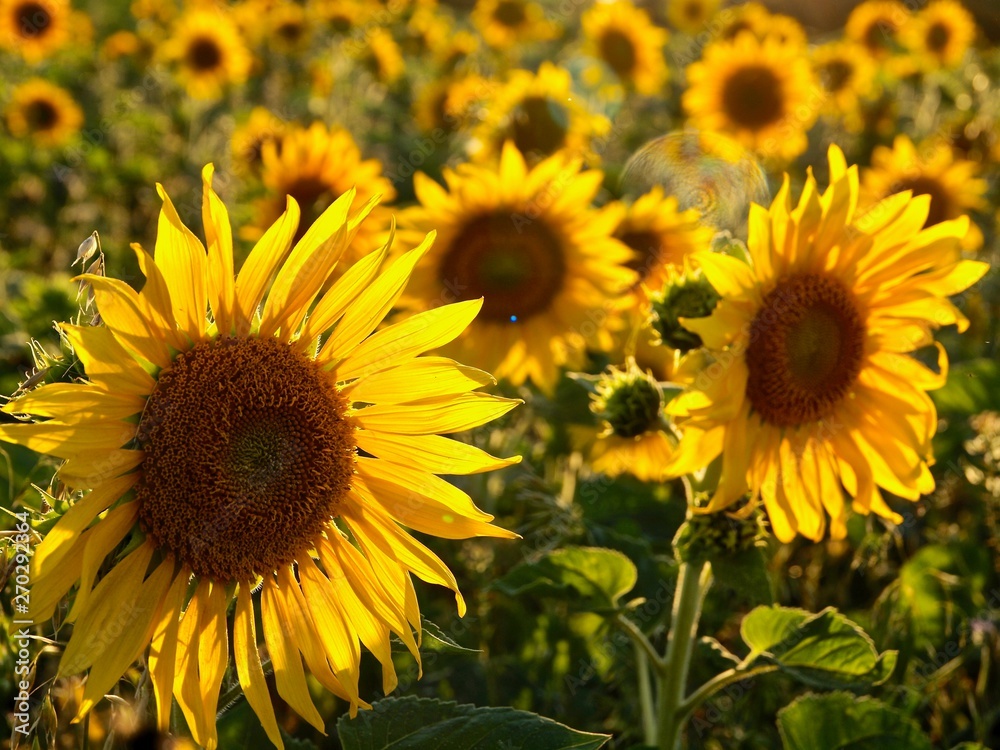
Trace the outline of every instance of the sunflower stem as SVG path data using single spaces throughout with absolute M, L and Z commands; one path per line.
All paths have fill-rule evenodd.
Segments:
M 657 726 L 653 692 L 650 679 L 650 666 L 644 650 L 637 642 L 635 648 L 635 653 L 639 695 L 644 738 L 644 744 L 652 746 L 656 744 Z M 659 677 L 656 681 L 659 685 Z
M 704 597 L 711 583 L 712 576 L 710 562 L 695 564 L 682 563 L 679 570 L 678 585 L 675 593 L 671 625 L 665 657 L 666 670 L 660 682 L 658 713 L 657 747 L 661 750 L 677 750 L 686 718 L 680 709 L 684 701 L 689 666 Z

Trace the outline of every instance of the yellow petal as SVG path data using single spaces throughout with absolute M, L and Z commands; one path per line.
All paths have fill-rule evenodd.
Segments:
M 749 265 L 735 258 L 723 254 L 707 252 L 699 252 L 692 255 L 692 260 L 696 262 L 713 288 L 724 298 L 745 297 L 753 293 L 758 286 L 752 270 Z
M 142 463 L 145 455 L 143 451 L 124 449 L 110 450 L 84 451 L 67 460 L 59 469 L 59 477 L 67 486 L 77 490 L 96 488 L 105 482 L 132 471 Z
M 52 421 L 37 423 L 13 424 L 0 424 L 0 441 L 11 442 L 41 453 L 67 459 L 72 458 L 85 451 L 112 450 L 119 448 L 135 437 L 135 426 L 119 421 L 105 421 L 86 424 L 64 424 Z
M 123 393 L 142 396 L 148 396 L 154 389 L 156 382 L 115 338 L 110 329 L 103 326 L 85 327 L 60 324 L 59 329 L 66 336 L 76 355 L 80 358 L 87 376 L 91 381 L 112 393 Z
M 68 618 L 71 622 L 82 614 L 91 595 L 91 588 L 101 565 L 107 556 L 135 526 L 138 516 L 138 503 L 133 501 L 125 503 L 114 508 L 92 528 L 88 530 L 82 540 L 85 545 L 79 574 L 80 586 Z
M 395 304 L 406 285 L 415 265 L 429 250 L 436 235 L 432 231 L 419 246 L 401 256 L 382 274 L 362 292 L 348 309 L 321 350 L 318 358 L 324 361 L 338 361 L 346 356 L 379 325 Z
M 233 646 L 238 678 L 245 697 L 257 716 L 269 739 L 279 750 L 283 750 L 283 744 L 276 720 L 273 705 L 268 691 L 257 645 L 254 612 L 249 584 L 241 584 L 239 588 L 233 630 Z
M 189 574 L 185 568 L 175 578 L 163 601 L 154 625 L 148 658 L 148 665 L 156 702 L 157 728 L 164 733 L 169 729 L 173 697 L 176 652 L 180 619 L 188 586 Z
M 116 613 L 116 618 L 96 636 L 114 645 L 95 661 L 89 673 L 84 694 L 75 719 L 80 719 L 94 707 L 140 656 L 150 642 L 157 614 L 160 610 L 174 575 L 174 563 L 171 558 L 162 562 L 139 588 L 128 593 L 135 600 Z
M 235 297 L 232 230 L 227 209 L 212 187 L 214 168 L 213 164 L 207 164 L 202 171 L 203 187 L 202 217 L 208 250 L 208 259 L 206 279 L 209 304 L 213 312 L 217 328 L 221 336 L 228 336 L 233 329 Z
M 141 396 L 119 393 L 109 393 L 89 384 L 73 383 L 52 383 L 35 389 L 3 406 L 2 411 L 9 414 L 31 414 L 36 416 L 51 417 L 65 421 L 77 422 L 95 419 L 122 419 L 141 412 L 147 400 Z
M 161 270 L 150 255 L 137 242 L 130 245 L 135 253 L 141 271 L 147 280 L 140 293 L 140 299 L 146 303 L 146 307 L 155 326 L 163 332 L 164 338 L 169 346 L 179 351 L 187 348 L 187 339 L 183 333 L 177 329 L 173 307 L 168 286 Z
M 521 462 L 521 455 L 505 459 L 494 457 L 474 446 L 437 435 L 401 435 L 357 429 L 355 436 L 359 447 L 370 454 L 397 465 L 438 474 L 460 475 L 473 474 L 500 469 Z
M 206 252 L 204 246 L 183 223 L 162 185 L 157 184 L 157 191 L 163 202 L 158 221 L 157 236 L 154 254 L 156 264 L 162 271 L 173 304 L 174 316 L 177 326 L 194 342 L 200 341 L 205 331 L 208 300 L 206 281 Z
M 299 206 L 289 195 L 285 212 L 265 233 L 255 245 L 240 271 L 235 284 L 235 326 L 238 335 L 245 336 L 250 330 L 261 300 L 276 271 L 281 265 L 287 256 L 298 225 L 300 215 Z
M 391 404 L 370 406 L 359 410 L 354 415 L 359 426 L 368 430 L 414 435 L 457 432 L 473 428 L 498 418 L 523 402 L 516 399 L 506 399 L 476 392 L 405 405 Z
M 201 609 L 205 607 L 210 585 L 209 580 L 201 580 L 198 585 L 183 615 L 178 628 L 176 646 L 173 691 L 193 737 L 199 745 L 206 745 L 209 733 L 201 703 L 200 681 L 198 677 L 200 616 Z
M 421 357 L 359 379 L 351 383 L 343 391 L 352 401 L 367 403 L 403 403 L 421 399 L 455 395 L 468 392 L 486 385 L 494 385 L 496 381 L 490 374 L 478 369 L 461 365 L 454 361 L 443 357 Z
M 87 281 L 93 289 L 97 307 L 106 326 L 124 346 L 157 367 L 164 368 L 171 364 L 172 356 L 165 339 L 166 331 L 156 324 L 149 311 L 149 305 L 130 287 L 120 280 L 101 276 L 84 275 L 77 278 Z
M 229 650 L 228 643 L 227 612 L 228 596 L 224 585 L 213 582 L 204 601 L 199 616 L 198 670 L 201 699 L 201 709 L 204 715 L 205 726 L 208 731 L 203 743 L 208 750 L 214 750 L 218 743 L 216 720 L 221 683 L 227 667 Z
M 338 379 L 347 380 L 372 374 L 401 363 L 427 351 L 443 346 L 461 334 L 479 313 L 484 300 L 478 299 L 446 305 L 416 314 L 374 333 L 358 345 L 337 367 Z

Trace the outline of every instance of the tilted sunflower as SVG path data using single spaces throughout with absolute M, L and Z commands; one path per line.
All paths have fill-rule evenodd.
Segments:
M 371 73 L 374 78 L 385 85 L 391 85 L 399 80 L 405 69 L 405 64 L 401 50 L 389 31 L 383 28 L 376 28 L 367 33 L 363 44 L 358 44 L 352 48 L 352 56 Z
M 266 143 L 274 143 L 276 152 L 280 154 L 280 145 L 284 132 L 290 127 L 283 120 L 264 107 L 255 107 L 251 112 L 246 122 L 236 128 L 233 134 L 231 143 L 233 159 L 238 171 L 244 174 L 259 175 L 263 162 L 263 148 Z
M 928 195 L 931 201 L 926 226 L 930 227 L 943 221 L 955 219 L 973 210 L 982 210 L 986 208 L 985 194 L 988 188 L 987 182 L 979 176 L 982 169 L 980 163 L 955 157 L 949 142 L 944 139 L 923 143 L 918 148 L 906 135 L 897 135 L 891 148 L 883 146 L 876 147 L 872 153 L 871 166 L 862 172 L 863 203 L 872 204 L 894 193 L 909 189 L 915 195 Z M 983 241 L 982 233 L 975 222 L 970 222 L 968 235 L 963 240 L 963 247 L 970 250 L 980 247 Z
M 954 68 L 960 64 L 976 36 L 976 25 L 973 17 L 960 2 L 953 0 L 935 0 L 918 13 L 900 32 L 900 40 L 914 55 L 918 65 L 926 70 Z
M 359 200 L 366 201 L 377 194 L 385 203 L 395 199 L 395 191 L 391 183 L 381 174 L 382 166 L 377 159 L 364 160 L 351 134 L 341 128 L 329 129 L 318 121 L 307 128 L 290 125 L 281 138 L 280 145 L 274 141 L 265 143 L 262 148 L 262 180 L 269 194 L 255 203 L 256 217 L 253 225 L 244 228 L 242 235 L 248 239 L 258 239 L 282 213 L 286 195 L 290 195 L 301 208 L 304 217 L 299 234 L 339 197 L 356 187 Z M 346 261 L 351 262 L 379 246 L 380 237 L 390 222 L 389 210 L 379 205 L 358 232 L 345 257 Z
M 559 29 L 558 25 L 547 19 L 544 11 L 540 5 L 530 0 L 477 0 L 471 16 L 472 21 L 490 48 L 506 49 L 528 42 L 543 41 L 551 39 L 557 36 Z
M 664 54 L 668 33 L 653 23 L 646 11 L 636 7 L 630 0 L 614 0 L 614 2 L 595 4 L 583 14 L 581 21 L 585 41 L 584 52 L 601 61 L 610 68 L 624 86 L 646 95 L 658 94 L 666 82 L 668 74 Z
M 823 105 L 823 113 L 832 119 L 841 122 L 848 131 L 858 132 L 864 128 L 864 121 L 860 108 L 861 100 L 871 95 L 874 88 L 876 66 L 871 58 L 859 44 L 848 41 L 837 41 L 815 47 L 810 54 L 815 75 L 828 97 Z
M 512 70 L 504 84 L 485 100 L 483 110 L 489 114 L 472 133 L 471 154 L 478 161 L 491 161 L 498 157 L 506 141 L 512 141 L 521 153 L 534 162 L 562 151 L 575 155 L 590 155 L 592 139 L 610 132 L 610 122 L 602 115 L 590 111 L 573 89 L 572 77 L 566 69 L 544 62 L 536 74 L 526 70 Z
M 367 22 L 375 10 L 372 6 L 362 0 L 310 0 L 307 5 L 308 13 L 315 23 L 325 25 L 328 30 L 339 36 L 347 36 L 355 29 Z
M 454 78 L 435 79 L 426 84 L 418 91 L 413 103 L 413 113 L 414 119 L 424 132 L 433 133 L 438 130 L 447 134 L 458 130 L 472 121 L 475 112 L 480 103 L 493 88 L 489 80 L 475 73 Z
M 71 38 L 70 31 L 73 26 L 74 14 L 68 0 L 0 0 L 0 46 L 23 57 L 28 62 L 37 63 L 68 44 Z
M 748 2 L 728 7 L 720 12 L 718 17 L 720 21 L 719 39 L 732 42 L 745 32 L 748 32 L 759 41 L 771 40 L 778 43 L 804 48 L 807 42 L 807 36 L 801 25 L 792 17 L 780 14 L 773 14 L 765 6 L 758 2 Z
M 57 146 L 65 143 L 78 133 L 84 121 L 83 112 L 68 91 L 41 78 L 33 78 L 15 88 L 6 109 L 7 127 L 14 137 L 27 137 L 39 144 L 47 146 Z
M 230 651 L 227 614 L 235 601 L 232 648 L 239 684 L 274 745 L 283 746 L 261 665 L 255 621 L 259 618 L 280 697 L 321 732 L 325 725 L 309 694 L 302 663 L 322 685 L 357 709 L 367 705 L 357 692 L 362 643 L 380 662 L 386 692 L 397 684 L 389 645 L 392 632 L 419 658 L 420 615 L 410 574 L 454 590 L 460 614 L 466 609 L 454 577 L 441 560 L 402 527 L 446 538 L 517 536 L 492 525 L 467 495 L 436 475 L 484 472 L 515 463 L 438 435 L 476 427 L 518 404 L 475 390 L 494 381 L 488 374 L 442 358 L 417 356 L 458 336 L 480 310 L 481 299 L 445 306 L 374 331 L 392 308 L 417 263 L 429 251 L 432 235 L 381 271 L 389 247 L 380 249 L 353 266 L 324 294 L 320 290 L 374 201 L 351 214 L 353 192 L 342 197 L 293 244 L 300 215 L 295 201 L 257 244 L 234 281 L 232 235 L 226 208 L 212 189 L 210 165 L 204 175 L 203 216 L 208 249 L 185 227 L 164 191 L 154 256 L 133 245 L 146 280 L 140 293 L 117 279 L 87 275 L 103 324 L 59 327 L 86 371 L 86 381 L 40 386 L 4 407 L 7 413 L 33 415 L 31 424 L 0 425 L 0 438 L 65 460 L 58 475 L 72 490 L 87 490 L 51 530 L 33 555 L 32 619 L 46 621 L 72 586 L 80 581 L 69 617 L 74 630 L 60 660 L 60 676 L 90 670 L 79 715 L 87 714 L 146 650 L 159 727 L 166 730 L 175 698 L 198 745 L 217 747 L 215 718 Z M 108 556 L 125 544 L 103 579 L 93 585 Z
M 685 325 L 700 336 L 713 361 L 686 391 L 666 405 L 683 433 L 670 475 L 686 474 L 721 456 L 721 477 L 706 511 L 722 511 L 750 492 L 753 501 L 764 501 L 776 538 L 787 542 L 799 534 L 813 540 L 822 539 L 829 519 L 831 537 L 842 538 L 846 533 L 845 490 L 855 510 L 901 521 L 882 498 L 882 490 L 912 501 L 933 489 L 931 441 L 938 423 L 935 408 L 926 391 L 943 386 L 948 371 L 945 351 L 938 345 L 938 373 L 908 354 L 933 342 L 933 328 L 953 323 L 962 331 L 969 323 L 946 297 L 967 289 L 989 269 L 986 263 L 962 260 L 960 242 L 969 222 L 965 217 L 922 229 L 931 204 L 928 198 L 899 192 L 864 213 L 858 213 L 858 168 L 848 167 L 840 149 L 830 148 L 830 185 L 821 196 L 811 172 L 794 208 L 787 178 L 769 210 L 756 205 L 751 208 L 749 246 L 752 265 L 722 254 L 702 253 L 694 257 L 721 299 L 709 317 L 685 320 Z
M 265 18 L 264 25 L 268 30 L 266 36 L 268 43 L 274 50 L 288 55 L 301 54 L 308 48 L 312 34 L 312 28 L 308 21 L 306 10 L 303 6 L 293 2 L 281 2 L 270 9 Z
M 249 74 L 252 58 L 230 13 L 223 6 L 201 7 L 195 6 L 177 19 L 170 36 L 162 45 L 159 52 L 163 59 L 174 64 L 178 78 L 192 97 L 200 99 L 218 98 L 229 85 L 243 83 Z
M 667 5 L 666 16 L 672 27 L 680 31 L 690 34 L 697 34 L 703 29 L 719 10 L 721 0 L 669 0 Z
M 702 60 L 689 66 L 686 73 L 689 86 L 683 96 L 683 105 L 696 129 L 729 133 L 763 158 L 780 161 L 793 159 L 807 148 L 806 133 L 816 119 L 823 95 L 812 73 L 808 59 L 797 47 L 768 40 L 760 42 L 750 34 L 741 34 L 732 43 L 717 43 L 709 46 Z
M 693 253 L 709 249 L 714 233 L 713 229 L 702 222 L 698 209 L 679 210 L 677 197 L 665 194 L 663 188 L 657 186 L 628 205 L 613 202 L 603 209 L 616 217 L 613 236 L 635 252 L 635 257 L 626 265 L 637 272 L 636 291 L 638 301 L 645 300 L 645 289 L 660 290 L 667 279 L 669 268 L 682 266 Z
M 899 33 L 902 28 L 912 22 L 911 13 L 903 3 L 898 0 L 867 0 L 852 10 L 846 22 L 844 32 L 846 38 L 863 46 L 872 57 L 881 60 L 893 55 L 900 47 Z
M 496 376 L 520 385 L 529 379 L 547 391 L 555 387 L 560 366 L 581 367 L 587 345 L 607 350 L 612 344 L 607 322 L 614 317 L 622 295 L 635 283 L 636 274 L 624 265 L 633 257 L 629 249 L 611 236 L 614 218 L 589 207 L 602 182 L 602 172 L 595 170 L 580 172 L 581 162 L 558 154 L 530 169 L 514 144 L 505 144 L 498 167 L 465 164 L 444 172 L 446 188 L 419 172 L 413 182 L 419 205 L 402 212 L 399 223 L 406 237 L 419 236 L 431 225 L 438 230 L 438 239 L 424 265 L 416 270 L 403 303 L 418 310 L 456 299 L 485 298 L 484 309 L 475 323 L 445 351 L 457 356 L 463 354 L 476 366 L 489 366 Z

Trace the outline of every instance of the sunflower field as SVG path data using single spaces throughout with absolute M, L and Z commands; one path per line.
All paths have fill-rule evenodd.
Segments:
M 0 690 L 3 749 L 434 750 L 983 750 L 1000 744 L 1000 12 L 993 0 L 767 0 L 0 0 Z

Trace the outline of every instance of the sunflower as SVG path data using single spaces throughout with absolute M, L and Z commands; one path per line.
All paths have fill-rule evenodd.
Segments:
M 956 0 L 935 0 L 920 12 L 900 31 L 900 40 L 914 55 L 919 65 L 926 70 L 957 67 L 961 62 L 976 36 L 976 25 L 972 15 Z
M 970 211 L 986 209 L 985 194 L 988 188 L 987 182 L 980 177 L 981 165 L 975 162 L 955 157 L 949 143 L 943 139 L 921 144 L 919 148 L 905 135 L 897 135 L 891 149 L 884 146 L 876 147 L 872 153 L 871 167 L 862 172 L 863 198 L 868 205 L 873 204 L 891 194 L 910 189 L 914 195 L 929 195 L 930 205 L 926 226 L 930 227 L 945 221 L 956 219 Z M 968 235 L 963 239 L 965 249 L 976 249 L 982 244 L 983 235 L 975 223 L 970 223 Z
M 893 54 L 899 46 L 899 34 L 901 29 L 912 22 L 910 13 L 905 5 L 897 0 L 867 0 L 856 7 L 850 14 L 845 26 L 845 37 L 861 45 L 876 59 L 883 59 Z
M 451 133 L 459 129 L 471 121 L 474 111 L 490 90 L 490 81 L 480 76 L 473 74 L 451 79 L 435 79 L 424 86 L 418 93 L 414 101 L 413 108 L 414 119 L 423 131 L 432 134 L 436 131 Z
M 467 60 L 479 49 L 480 43 L 479 37 L 469 31 L 459 30 L 451 34 L 438 46 L 430 51 L 441 74 L 447 75 L 453 73 L 463 62 Z
M 374 9 L 367 3 L 362 0 L 311 0 L 307 6 L 308 14 L 319 24 L 325 25 L 328 30 L 339 36 L 348 36 L 356 29 L 368 21 Z
M 489 116 L 474 130 L 470 150 L 477 161 L 495 160 L 506 141 L 511 140 L 521 153 L 536 161 L 562 151 L 575 155 L 589 155 L 592 139 L 610 132 L 610 123 L 604 116 L 590 112 L 573 90 L 573 82 L 569 71 L 548 62 L 542 64 L 536 74 L 526 70 L 512 70 L 506 81 L 483 106 Z
M 205 168 L 203 214 L 208 249 L 184 226 L 164 190 L 154 257 L 133 245 L 147 282 L 139 294 L 117 279 L 88 275 L 104 325 L 60 327 L 86 371 L 87 381 L 43 386 L 4 406 L 6 413 L 35 415 L 32 424 L 0 425 L 0 438 L 65 460 L 59 476 L 72 490 L 89 490 L 47 535 L 33 556 L 32 618 L 44 622 L 76 580 L 80 583 L 69 619 L 76 623 L 59 665 L 61 676 L 91 669 L 79 715 L 85 715 L 149 646 L 148 663 L 160 729 L 168 727 L 174 695 L 198 744 L 216 748 L 215 715 L 229 653 L 227 611 L 235 604 L 232 647 L 238 680 L 273 744 L 282 745 L 258 650 L 257 621 L 275 673 L 278 695 L 321 732 L 325 726 L 309 695 L 301 661 L 322 685 L 357 709 L 367 705 L 357 693 L 362 643 L 381 661 L 385 692 L 396 686 L 389 636 L 394 633 L 418 659 L 420 618 L 410 574 L 454 590 L 460 614 L 466 610 L 454 577 L 441 560 L 400 526 L 446 538 L 517 536 L 492 525 L 466 494 L 435 475 L 483 472 L 515 463 L 438 435 L 482 425 L 519 403 L 475 391 L 493 381 L 488 374 L 441 358 L 416 356 L 457 336 L 478 313 L 482 300 L 447 305 L 373 332 L 393 306 L 415 265 L 429 251 L 432 235 L 380 272 L 388 245 L 349 268 L 325 294 L 320 291 L 373 202 L 350 214 L 353 192 L 341 198 L 293 245 L 300 214 L 295 200 L 255 247 L 234 282 L 231 228 L 225 206 L 211 189 L 212 166 Z M 96 575 L 105 563 L 111 570 L 94 586 Z
M 226 85 L 243 83 L 248 75 L 252 60 L 238 29 L 227 11 L 221 6 L 188 9 L 177 21 L 171 36 L 164 42 L 160 51 L 164 59 L 176 64 L 178 77 L 192 97 L 202 99 L 219 98 Z
M 546 19 L 543 9 L 537 4 L 528 0 L 477 0 L 471 16 L 473 22 L 488 45 L 500 49 L 508 49 L 528 42 L 549 40 L 557 36 L 559 30 L 558 25 Z
M 41 78 L 33 78 L 15 88 L 6 111 L 7 127 L 14 137 L 29 137 L 40 145 L 57 146 L 64 144 L 79 132 L 84 120 L 82 111 L 68 91 Z
M 282 137 L 289 126 L 280 118 L 264 107 L 255 107 L 251 112 L 246 122 L 236 128 L 231 141 L 233 159 L 238 173 L 259 175 L 261 170 L 263 149 L 266 143 L 274 143 L 276 151 L 280 154 Z
M 272 7 L 266 17 L 267 39 L 272 48 L 279 52 L 290 55 L 300 53 L 308 47 L 311 34 L 311 29 L 305 9 L 300 5 L 293 2 L 283 2 Z
M 876 66 L 860 45 L 849 41 L 838 41 L 815 47 L 812 52 L 812 63 L 814 72 L 828 98 L 823 106 L 823 112 L 832 119 L 838 119 L 850 132 L 861 132 L 864 124 L 859 102 L 873 93 Z
M 74 16 L 68 0 L 0 0 L 0 46 L 18 54 L 31 63 L 37 63 L 68 44 L 70 40 L 70 30 L 73 26 Z
M 703 30 L 708 23 L 715 15 L 719 9 L 722 0 L 668 0 L 666 15 L 668 21 L 675 29 L 690 34 L 696 34 Z
M 724 9 L 718 16 L 720 23 L 719 36 L 721 40 L 732 42 L 743 33 L 748 32 L 759 41 L 771 40 L 778 43 L 804 48 L 807 42 L 806 33 L 800 24 L 792 17 L 780 14 L 773 14 L 764 6 L 758 2 L 749 2 Z
M 657 186 L 631 204 L 613 203 L 602 209 L 615 217 L 613 236 L 632 250 L 635 256 L 627 265 L 638 273 L 636 284 L 637 300 L 645 300 L 645 289 L 659 290 L 666 281 L 669 267 L 681 267 L 687 258 L 696 252 L 709 249 L 714 232 L 710 227 L 702 223 L 701 214 L 697 209 L 679 210 L 677 197 L 665 194 L 663 188 Z
M 400 79 L 405 69 L 405 65 L 401 50 L 399 46 L 388 31 L 382 28 L 375 28 L 365 35 L 365 43 L 356 45 L 353 54 L 360 63 L 380 82 L 387 85 L 391 85 Z
M 713 362 L 690 388 L 666 405 L 684 434 L 669 468 L 672 477 L 691 472 L 722 454 L 719 485 L 705 511 L 718 511 L 731 506 L 749 490 L 753 504 L 763 499 L 777 539 L 789 542 L 797 533 L 816 541 L 823 537 L 829 516 L 831 537 L 844 538 L 847 513 L 842 488 L 857 511 L 900 521 L 881 496 L 883 490 L 912 501 L 933 489 L 931 442 L 938 421 L 927 391 L 945 383 L 947 364 L 944 348 L 938 346 L 938 373 L 907 354 L 933 342 L 932 328 L 954 322 L 963 331 L 969 322 L 946 298 L 974 284 L 989 269 L 986 263 L 961 260 L 960 240 L 968 225 L 965 217 L 922 229 L 931 204 L 927 197 L 898 193 L 862 214 L 856 211 L 859 190 L 857 167 L 848 168 L 841 150 L 830 147 L 830 186 L 821 196 L 810 172 L 797 207 L 792 206 L 788 177 L 769 210 L 756 205 L 751 208 L 749 247 L 752 264 L 722 254 L 702 253 L 694 257 L 721 299 L 709 317 L 684 321 L 702 339 Z
M 297 240 L 308 225 L 336 200 L 353 188 L 357 188 L 359 200 L 366 201 L 376 195 L 388 203 L 396 197 L 392 184 L 381 174 L 381 163 L 377 160 L 363 160 L 359 149 L 349 132 L 340 128 L 328 129 L 318 121 L 307 128 L 289 125 L 279 141 L 266 142 L 262 148 L 262 180 L 269 193 L 255 204 L 257 218 L 253 225 L 245 228 L 242 235 L 248 239 L 259 239 L 280 215 L 287 195 L 293 197 L 301 208 L 304 217 Z M 381 234 L 389 224 L 389 211 L 380 205 L 374 209 L 365 225 L 360 228 L 344 259 L 351 262 L 379 246 Z
M 663 51 L 668 38 L 667 32 L 653 24 L 645 11 L 636 7 L 628 0 L 614 0 L 614 2 L 596 4 L 584 13 L 581 20 L 585 41 L 585 52 L 604 63 L 618 78 L 622 84 L 642 94 L 651 95 L 660 92 L 668 77 Z
M 702 60 L 687 67 L 688 90 L 683 94 L 683 105 L 697 129 L 731 133 L 742 143 L 763 157 L 775 160 L 789 160 L 802 153 L 807 145 L 806 132 L 816 119 L 823 96 L 815 81 L 808 60 L 796 47 L 766 40 L 760 43 L 750 34 L 741 34 L 734 42 L 709 45 Z
M 467 354 L 473 363 L 491 364 L 497 376 L 518 385 L 529 379 L 548 391 L 555 386 L 560 366 L 580 367 L 588 343 L 604 350 L 612 345 L 607 326 L 617 303 L 611 301 L 635 284 L 635 273 L 624 266 L 633 257 L 628 248 L 610 236 L 614 217 L 590 209 L 591 201 L 601 186 L 602 172 L 595 170 L 580 172 L 581 162 L 559 154 L 530 169 L 514 144 L 504 145 L 498 168 L 469 164 L 444 172 L 446 188 L 419 172 L 413 182 L 419 205 L 401 212 L 400 227 L 416 237 L 431 225 L 440 232 L 426 264 L 415 272 L 404 303 L 415 309 L 428 308 L 447 300 L 486 297 L 481 317 L 448 351 Z

